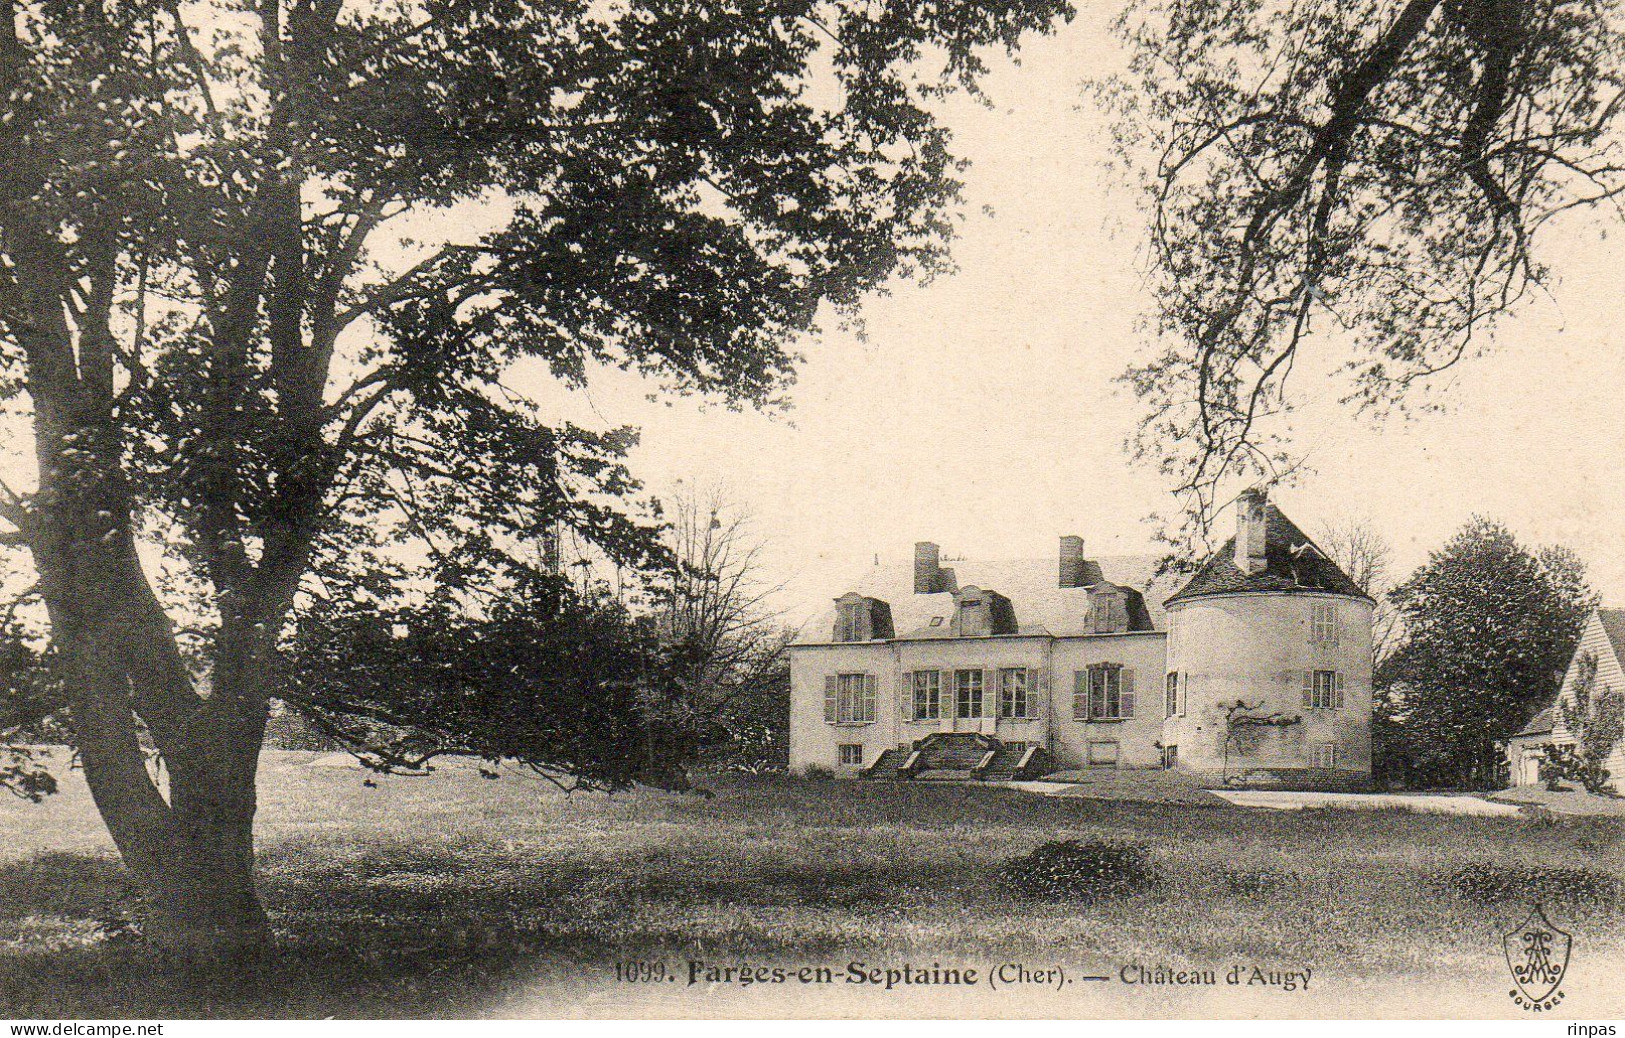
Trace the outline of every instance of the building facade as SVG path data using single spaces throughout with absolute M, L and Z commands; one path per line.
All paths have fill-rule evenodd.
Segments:
M 1539 766 L 1552 745 L 1574 745 L 1578 739 L 1565 723 L 1561 702 L 1574 703 L 1576 685 L 1585 671 L 1590 670 L 1590 697 L 1625 694 L 1625 609 L 1598 608 L 1588 617 L 1579 642 L 1567 668 L 1557 696 L 1552 705 L 1540 711 L 1520 730 L 1502 743 L 1510 786 L 1535 786 L 1543 784 Z M 1610 784 L 1618 792 L 1621 788 L 1621 776 L 1625 776 L 1625 740 L 1621 740 L 1603 762 L 1611 776 Z
M 1237 535 L 1180 585 L 1159 576 L 1152 557 L 1088 558 L 1081 537 L 1062 537 L 1054 560 L 945 564 L 936 544 L 919 543 L 911 567 L 877 567 L 834 602 L 834 610 L 791 645 L 791 768 L 822 769 L 849 776 L 921 777 L 921 746 L 963 744 L 975 764 L 942 772 L 957 777 L 1007 761 L 1006 772 L 1041 760 L 1045 770 L 1170 767 L 1215 784 L 1305 788 L 1360 788 L 1370 783 L 1371 601 L 1261 493 L 1252 492 L 1238 504 Z

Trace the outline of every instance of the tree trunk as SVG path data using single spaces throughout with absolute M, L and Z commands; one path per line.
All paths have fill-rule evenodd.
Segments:
M 147 904 L 144 936 L 166 951 L 203 963 L 229 963 L 264 947 L 269 937 L 267 919 L 256 892 L 252 835 L 258 752 L 263 734 L 264 714 L 242 711 L 236 690 L 217 688 L 179 728 L 159 740 L 157 767 L 167 778 L 167 800 L 151 772 L 136 720 L 129 710 L 128 631 L 70 629 L 57 642 L 72 686 L 72 724 L 92 796 Z
M 256 806 L 254 761 L 225 763 L 196 756 L 192 759 L 167 758 L 173 836 L 167 848 L 169 860 L 145 879 L 150 913 L 144 932 L 148 939 L 167 950 L 195 959 L 228 962 L 256 953 L 269 942 L 269 923 L 257 893 L 254 871 L 253 822 Z
M 143 932 L 157 945 L 192 960 L 228 962 L 265 945 L 270 931 L 254 885 L 252 832 L 257 764 L 267 715 L 263 692 L 265 625 L 225 621 L 215 639 L 209 694 L 198 694 L 177 647 L 172 625 L 148 582 L 129 532 L 128 509 L 116 475 L 81 470 L 79 480 L 59 480 L 60 470 L 47 470 L 40 523 L 31 541 L 70 715 L 69 720 L 93 798 L 149 909 Z M 151 774 L 144 738 L 159 751 Z M 168 777 L 166 798 L 160 776 Z

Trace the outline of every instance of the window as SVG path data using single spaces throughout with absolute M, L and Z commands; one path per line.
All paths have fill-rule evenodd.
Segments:
M 999 670 L 999 717 L 1020 719 L 1029 717 L 1028 672 L 1025 668 L 1007 668 Z
M 1166 678 L 1165 707 L 1165 717 L 1174 717 L 1178 712 L 1178 706 L 1179 676 L 1177 672 L 1169 672 Z
M 913 705 L 912 720 L 935 720 L 941 717 L 940 688 L 940 673 L 934 670 L 913 672 L 912 685 Z
M 932 616 L 928 625 L 933 628 L 942 626 L 944 620 L 944 616 Z
M 1025 741 L 1004 740 L 1002 744 L 1004 748 L 1017 752 L 1025 753 L 1031 744 Z
M 840 605 L 837 623 L 836 636 L 836 641 L 857 641 L 862 640 L 862 616 L 863 608 L 862 603 L 853 603 Z
M 1125 619 L 1125 613 L 1121 598 L 1116 594 L 1102 593 L 1095 596 L 1092 603 L 1092 628 L 1095 633 L 1113 633 L 1126 628 L 1121 621 Z
M 1323 743 L 1313 748 L 1312 766 L 1317 768 L 1328 769 L 1336 768 L 1338 763 L 1337 744 L 1333 743 Z
M 1178 763 L 1178 745 L 1170 745 L 1163 748 L 1162 754 L 1163 764 L 1164 768 L 1169 769 L 1175 768 Z
M 984 676 L 980 668 L 970 670 L 956 670 L 955 677 L 956 718 L 982 718 Z
M 1342 673 L 1328 670 L 1305 671 L 1303 694 L 1303 704 L 1306 708 L 1317 709 L 1342 709 L 1344 705 L 1344 682 Z
M 846 724 L 863 723 L 872 723 L 875 719 L 877 680 L 874 674 L 842 674 L 826 676 L 825 717 L 826 723 Z
M 1336 648 L 1339 642 L 1339 628 L 1336 604 L 1329 602 L 1315 602 L 1311 608 L 1311 625 L 1310 638 L 1311 644 L 1328 648 Z
M 1133 672 L 1118 664 L 1097 664 L 1084 671 L 1075 672 L 1074 701 L 1074 720 L 1120 720 L 1134 717 Z
M 839 744 L 838 749 L 838 761 L 840 765 L 854 767 L 863 765 L 863 746 L 859 744 Z
M 1091 741 L 1088 745 L 1088 761 L 1090 765 L 1116 765 L 1119 757 L 1119 743 L 1115 741 Z

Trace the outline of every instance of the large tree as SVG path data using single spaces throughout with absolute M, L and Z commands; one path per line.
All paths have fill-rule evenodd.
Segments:
M 703 487 L 690 484 L 681 488 L 670 508 L 663 541 L 669 553 L 669 569 L 656 586 L 656 618 L 666 646 L 669 672 L 696 723 L 712 728 L 713 762 L 747 768 L 785 767 L 788 763 L 789 663 L 786 649 L 793 632 L 786 628 L 772 598 L 783 589 L 764 580 L 761 557 L 765 546 L 747 510 L 718 485 Z
M 451 584 L 505 579 L 549 524 L 563 521 L 634 567 L 648 562 L 650 524 L 624 512 L 626 437 L 557 426 L 502 381 L 512 363 L 534 357 L 564 383 L 578 386 L 597 363 L 619 366 L 739 404 L 771 401 L 792 373 L 791 344 L 827 305 L 847 308 L 887 279 L 941 268 L 957 189 L 950 137 L 929 108 L 943 90 L 972 86 L 988 55 L 1070 14 L 1066 0 L 601 3 L 597 0 L 0 0 L 0 389 L 31 436 L 38 481 L 0 494 L 0 515 L 36 571 L 69 722 L 94 800 L 150 906 L 148 937 L 195 953 L 224 954 L 262 944 L 268 931 L 252 878 L 256 764 L 289 616 L 307 590 L 386 599 L 414 567 L 389 562 L 402 537 Z M 153 784 L 142 752 L 148 737 L 163 757 L 168 788 Z M 171 549 L 164 574 L 152 573 L 155 544 Z
M 1127 376 L 1147 406 L 1138 452 L 1157 463 L 1184 500 L 1184 539 L 1203 540 L 1214 513 L 1240 486 L 1288 477 L 1301 461 L 1283 417 L 1302 398 L 1290 388 L 1291 375 L 1306 370 L 1317 385 L 1341 372 L 1346 402 L 1373 414 L 1417 404 L 1432 377 L 1485 349 L 1493 326 L 1550 277 L 1539 245 L 1557 215 L 1592 207 L 1613 213 L 1625 184 L 1625 156 L 1618 133 L 1625 90 L 1625 14 L 1617 0 L 1339 0 L 1135 0 L 1120 24 L 1134 54 L 1132 70 L 1109 91 L 1119 106 L 1118 140 L 1147 185 L 1158 350 Z
M 1317 542 L 1361 591 L 1376 602 L 1372 618 L 1372 644 L 1373 664 L 1378 666 L 1392 649 L 1397 639 L 1397 617 L 1387 595 L 1393 584 L 1390 569 L 1392 557 L 1391 545 L 1368 517 L 1349 516 L 1321 524 Z
M 1528 550 L 1501 524 L 1477 516 L 1388 595 L 1401 616 L 1402 640 L 1377 670 L 1380 722 L 1395 738 L 1386 751 L 1403 759 L 1403 767 L 1390 760 L 1382 765 L 1391 774 L 1405 773 L 1413 781 L 1436 786 L 1487 785 L 1495 775 L 1498 759 L 1494 743 L 1515 733 L 1537 710 L 1550 706 L 1596 597 L 1586 584 L 1584 565 L 1565 548 Z

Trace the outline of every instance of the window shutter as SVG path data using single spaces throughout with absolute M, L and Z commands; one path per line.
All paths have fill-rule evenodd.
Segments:
M 1134 673 L 1133 669 L 1123 668 L 1120 673 L 1120 716 L 1124 718 L 1133 718 L 1135 710 Z
M 982 699 L 978 716 L 982 718 L 996 717 L 998 712 L 998 672 L 994 670 L 983 670 Z
M 863 702 L 859 721 L 874 722 L 876 715 L 876 704 L 878 685 L 878 676 L 872 673 L 863 675 Z
M 1178 712 L 1179 716 L 1185 716 L 1187 712 L 1187 702 L 1189 675 L 1189 672 L 1181 672 L 1179 680 L 1178 695 Z
M 898 696 L 897 697 L 899 713 L 902 719 L 908 720 L 914 718 L 916 713 L 914 699 L 915 695 L 913 672 L 901 672 Z
M 1302 673 L 1302 705 L 1306 708 L 1312 708 L 1314 696 L 1314 671 L 1305 669 Z
M 837 717 L 838 676 L 834 675 L 827 675 L 825 679 L 825 723 L 836 723 Z
M 1073 720 L 1086 720 L 1088 716 L 1088 692 L 1087 671 L 1074 671 Z
M 1344 674 L 1341 672 L 1336 672 L 1334 679 L 1335 690 L 1334 697 L 1334 705 L 1336 709 L 1343 709 L 1345 705 L 1345 689 Z

